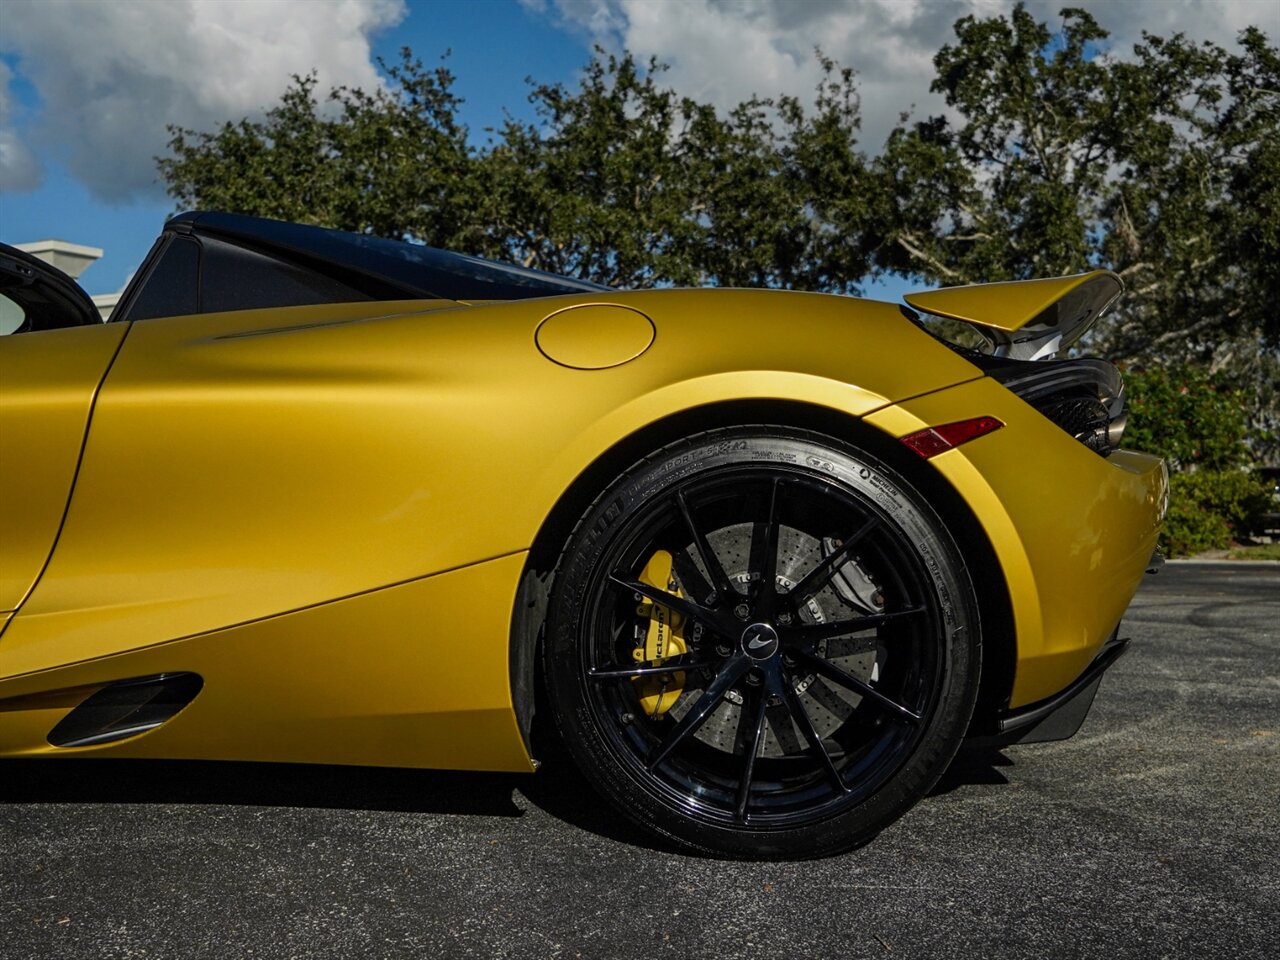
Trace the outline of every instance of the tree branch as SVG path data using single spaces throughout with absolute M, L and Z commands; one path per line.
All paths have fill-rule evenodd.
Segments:
M 896 243 L 910 255 L 934 268 L 937 272 L 946 277 L 964 282 L 968 282 L 964 275 L 946 266 L 910 242 L 905 235 L 899 235 Z
M 1215 324 L 1219 318 L 1215 316 L 1208 316 L 1186 327 L 1167 331 L 1155 337 L 1140 343 L 1125 352 L 1112 357 L 1114 361 L 1134 358 L 1147 351 L 1174 340 L 1185 338 Z

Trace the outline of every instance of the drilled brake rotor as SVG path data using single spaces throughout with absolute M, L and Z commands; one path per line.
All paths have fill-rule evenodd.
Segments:
M 826 739 L 849 719 L 862 698 L 856 693 L 826 682 L 823 678 L 810 674 L 796 678 L 795 687 L 818 734 Z M 823 542 L 801 531 L 784 526 L 779 529 L 777 583 L 789 589 L 824 557 Z M 817 653 L 855 677 L 872 683 L 876 678 L 877 647 L 874 630 L 864 635 L 823 641 Z M 741 523 L 712 532 L 707 539 L 731 580 L 744 586 L 748 583 L 751 554 L 752 523 Z M 741 712 L 742 695 L 732 689 L 694 736 L 700 741 L 726 752 L 733 753 Z M 779 704 L 768 709 L 765 735 L 760 756 L 778 757 L 803 751 L 808 746 L 785 707 Z M 817 623 L 849 617 L 849 606 L 840 596 L 851 592 L 828 586 L 807 601 L 800 614 L 802 621 Z M 684 676 L 683 693 L 667 711 L 672 718 L 680 719 L 696 701 L 710 678 L 693 670 Z M 841 571 L 846 580 L 868 585 L 870 578 L 851 560 Z

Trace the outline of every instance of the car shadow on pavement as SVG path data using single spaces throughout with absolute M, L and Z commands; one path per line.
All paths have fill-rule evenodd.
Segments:
M 514 774 L 484 773 L 320 765 L 235 762 L 60 758 L 56 760 L 16 759 L 0 761 L 0 804 L 49 803 L 209 804 L 483 815 L 513 817 L 523 814 L 511 796 L 521 777 Z
M 646 833 L 635 827 L 608 804 L 585 779 L 574 764 L 566 758 L 552 757 L 545 762 L 536 776 L 519 780 L 517 787 L 522 796 L 545 813 L 574 827 L 607 839 L 632 846 L 667 853 L 687 854 L 687 852 Z
M 555 756 L 535 775 L 325 765 L 240 762 L 69 758 L 49 759 L 11 759 L 0 761 L 0 806 L 27 804 L 179 804 L 284 807 L 519 818 L 526 812 L 517 801 L 520 797 L 549 815 L 573 826 L 624 844 L 666 850 L 611 811 L 567 758 Z
M 552 817 L 577 828 L 620 843 L 670 853 L 675 848 L 642 832 L 612 810 L 596 793 L 565 753 L 551 748 L 537 775 L 252 762 L 100 759 L 93 758 L 11 759 L 0 761 L 0 805 L 89 803 L 94 804 L 186 804 L 308 808 L 517 818 L 525 813 L 515 794 Z M 994 748 L 963 748 L 929 795 L 945 794 L 965 786 L 1008 783 L 999 768 L 1013 766 L 1013 761 Z
M 1006 785 L 1009 781 L 1000 769 L 1014 766 L 1014 760 L 1005 755 L 1001 750 L 991 747 L 965 745 L 959 750 L 946 771 L 927 795 L 934 796 L 950 793 L 962 787 L 980 785 Z

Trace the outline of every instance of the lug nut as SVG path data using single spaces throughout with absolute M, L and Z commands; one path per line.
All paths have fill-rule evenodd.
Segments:
M 783 611 L 778 614 L 777 619 L 780 624 L 789 625 L 792 621 L 792 617 L 789 612 Z
M 741 603 L 735 607 L 734 612 L 739 619 L 746 620 L 750 614 L 750 610 L 747 604 Z

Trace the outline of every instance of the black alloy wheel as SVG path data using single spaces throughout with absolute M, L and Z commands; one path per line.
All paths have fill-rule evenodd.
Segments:
M 981 653 L 971 587 L 944 525 L 904 480 L 874 460 L 826 437 L 777 426 L 715 431 L 666 448 L 629 470 L 588 511 L 565 547 L 555 585 L 545 653 L 550 699 L 566 742 L 588 779 L 619 809 L 645 827 L 697 851 L 737 857 L 806 857 L 834 853 L 865 841 L 915 803 L 941 775 L 964 734 L 976 693 Z

